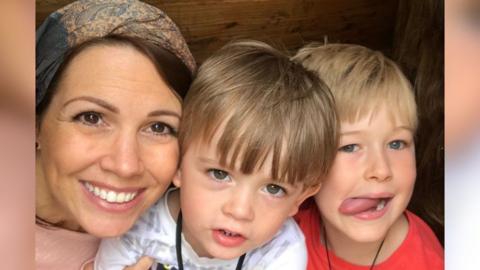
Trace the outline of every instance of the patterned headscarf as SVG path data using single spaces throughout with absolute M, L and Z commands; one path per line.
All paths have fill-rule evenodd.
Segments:
M 119 34 L 143 39 L 168 50 L 181 60 L 193 75 L 196 67 L 194 59 L 189 50 L 187 44 L 175 23 L 162 11 L 155 7 L 136 0 L 81 0 L 70 4 L 50 14 L 36 32 L 36 106 L 42 101 L 57 70 L 62 62 L 66 52 L 71 48 L 76 45 L 93 38 L 106 36 L 110 34 Z

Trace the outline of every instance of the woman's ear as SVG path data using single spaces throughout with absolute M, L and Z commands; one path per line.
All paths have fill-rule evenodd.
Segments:
M 181 180 L 182 182 L 181 175 L 181 168 L 178 168 L 176 173 L 175 174 L 173 178 L 173 183 L 177 188 L 181 187 Z
M 305 189 L 298 197 L 293 206 L 289 215 L 290 216 L 292 216 L 296 214 L 297 213 L 300 206 L 306 199 L 318 193 L 321 187 L 321 183 L 317 184 L 319 185 L 312 186 Z

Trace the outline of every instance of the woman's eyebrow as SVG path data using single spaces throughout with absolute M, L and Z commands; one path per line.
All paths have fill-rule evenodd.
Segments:
M 76 101 L 86 101 L 94 103 L 106 109 L 115 113 L 118 113 L 119 109 L 113 105 L 101 99 L 95 97 L 89 96 L 78 96 L 80 97 L 76 97 L 69 100 L 63 105 L 63 108 L 67 106 L 69 104 Z

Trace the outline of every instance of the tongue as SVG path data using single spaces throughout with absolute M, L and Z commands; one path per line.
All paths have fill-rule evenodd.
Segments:
M 362 198 L 350 198 L 345 200 L 344 200 L 342 204 L 340 205 L 339 210 L 342 214 L 351 215 L 355 215 L 366 211 L 376 207 L 380 201 L 380 199 Z

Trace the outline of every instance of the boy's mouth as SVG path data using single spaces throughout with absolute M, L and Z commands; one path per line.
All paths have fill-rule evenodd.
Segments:
M 389 195 L 388 196 L 376 197 L 357 197 L 349 198 L 343 201 L 338 210 L 343 214 L 348 215 L 356 215 L 364 213 L 372 213 L 377 212 L 382 210 L 386 207 L 393 197 Z
M 226 236 L 229 237 L 237 237 L 242 235 L 236 233 L 221 229 L 218 230 Z
M 213 237 L 216 242 L 221 245 L 227 247 L 236 247 L 241 245 L 246 239 L 244 236 L 238 233 L 224 229 L 214 229 L 213 232 Z

